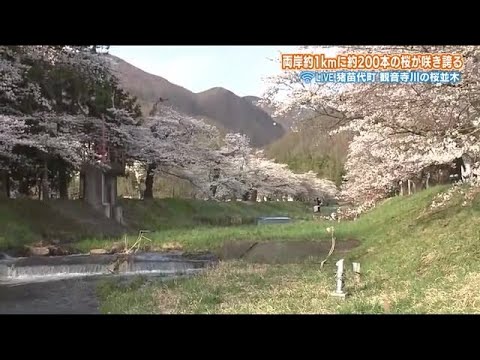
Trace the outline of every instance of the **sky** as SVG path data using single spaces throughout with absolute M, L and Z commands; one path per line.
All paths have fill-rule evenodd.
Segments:
M 295 53 L 299 46 L 111 46 L 109 52 L 114 55 L 149 73 L 160 76 L 175 84 L 182 86 L 194 92 L 200 92 L 215 87 L 223 87 L 233 92 L 239 96 L 245 96 L 250 95 L 261 96 L 266 84 L 262 80 L 265 76 L 274 75 L 280 73 L 280 63 L 271 60 L 279 60 L 281 52 Z

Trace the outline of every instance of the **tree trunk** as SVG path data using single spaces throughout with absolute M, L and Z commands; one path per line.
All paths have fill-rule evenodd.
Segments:
M 215 185 L 211 185 L 210 188 L 212 198 L 214 198 L 216 194 L 217 188 L 217 186 Z
M 10 196 L 10 189 L 9 176 L 8 171 L 2 170 L 0 170 L 0 199 L 5 198 L 9 198 Z
M 154 175 L 155 165 L 153 164 L 149 164 L 147 170 L 145 182 L 145 184 L 144 199 L 153 199 L 153 191 Z
M 250 196 L 250 201 L 255 202 L 257 201 L 258 193 L 259 192 L 255 189 L 253 189 L 252 191 L 251 189 Z
M 60 199 L 68 199 L 68 182 L 65 164 L 62 161 L 59 168 L 58 173 L 58 179 L 59 193 Z
M 85 198 L 85 174 L 84 172 L 80 172 L 79 181 L 79 189 L 78 198 L 82 200 L 86 199 Z
M 44 166 L 42 174 L 42 198 L 44 201 L 49 199 L 50 195 L 49 189 L 48 174 L 48 164 L 47 157 L 45 157 L 44 162 Z
M 29 185 L 28 181 L 26 177 L 22 177 L 20 181 L 19 182 L 19 188 L 18 190 L 20 194 L 25 196 L 29 196 Z

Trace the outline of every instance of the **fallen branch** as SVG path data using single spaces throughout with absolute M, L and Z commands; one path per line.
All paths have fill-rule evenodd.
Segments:
M 326 261 L 327 261 L 334 251 L 335 245 L 334 229 L 333 227 L 331 228 L 327 228 L 327 232 L 331 232 L 332 236 L 332 244 L 329 252 L 326 258 L 321 262 L 320 266 L 321 270 Z
M 147 238 L 144 234 L 149 232 L 151 231 L 145 230 L 140 230 L 139 233 L 138 237 L 135 243 L 129 248 L 128 247 L 128 243 L 126 235 L 125 236 L 125 249 L 123 253 L 125 254 L 129 254 L 133 251 L 134 253 L 138 251 L 141 247 L 142 240 L 147 240 L 145 241 L 153 242 L 151 239 Z
M 120 252 L 118 257 L 106 268 L 111 274 L 115 274 L 119 272 L 121 264 L 128 260 L 128 255 L 132 253 L 136 253 L 140 249 L 142 248 L 142 240 L 147 240 L 145 241 L 154 242 L 148 238 L 144 234 L 150 231 L 147 230 L 140 230 L 138 237 L 134 244 L 129 248 L 128 243 L 127 234 L 124 235 L 124 251 Z

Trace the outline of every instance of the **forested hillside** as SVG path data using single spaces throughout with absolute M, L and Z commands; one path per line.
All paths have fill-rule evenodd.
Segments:
M 341 184 L 345 161 L 348 148 L 348 142 L 352 137 L 348 134 L 344 133 L 333 135 L 328 134 L 333 122 L 332 119 L 326 116 L 322 116 L 311 119 L 305 120 L 297 124 L 296 128 L 266 148 L 266 152 L 269 157 L 275 158 L 278 162 L 288 164 L 291 170 L 297 172 L 303 172 L 311 170 L 315 172 L 321 177 L 334 181 L 337 185 Z

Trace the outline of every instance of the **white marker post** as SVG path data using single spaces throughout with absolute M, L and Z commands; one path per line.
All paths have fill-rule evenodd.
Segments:
M 336 264 L 337 268 L 336 279 L 336 290 L 332 295 L 336 297 L 340 297 L 344 299 L 345 299 L 346 295 L 346 294 L 343 290 L 344 285 L 343 281 L 344 265 L 344 259 L 340 259 Z

